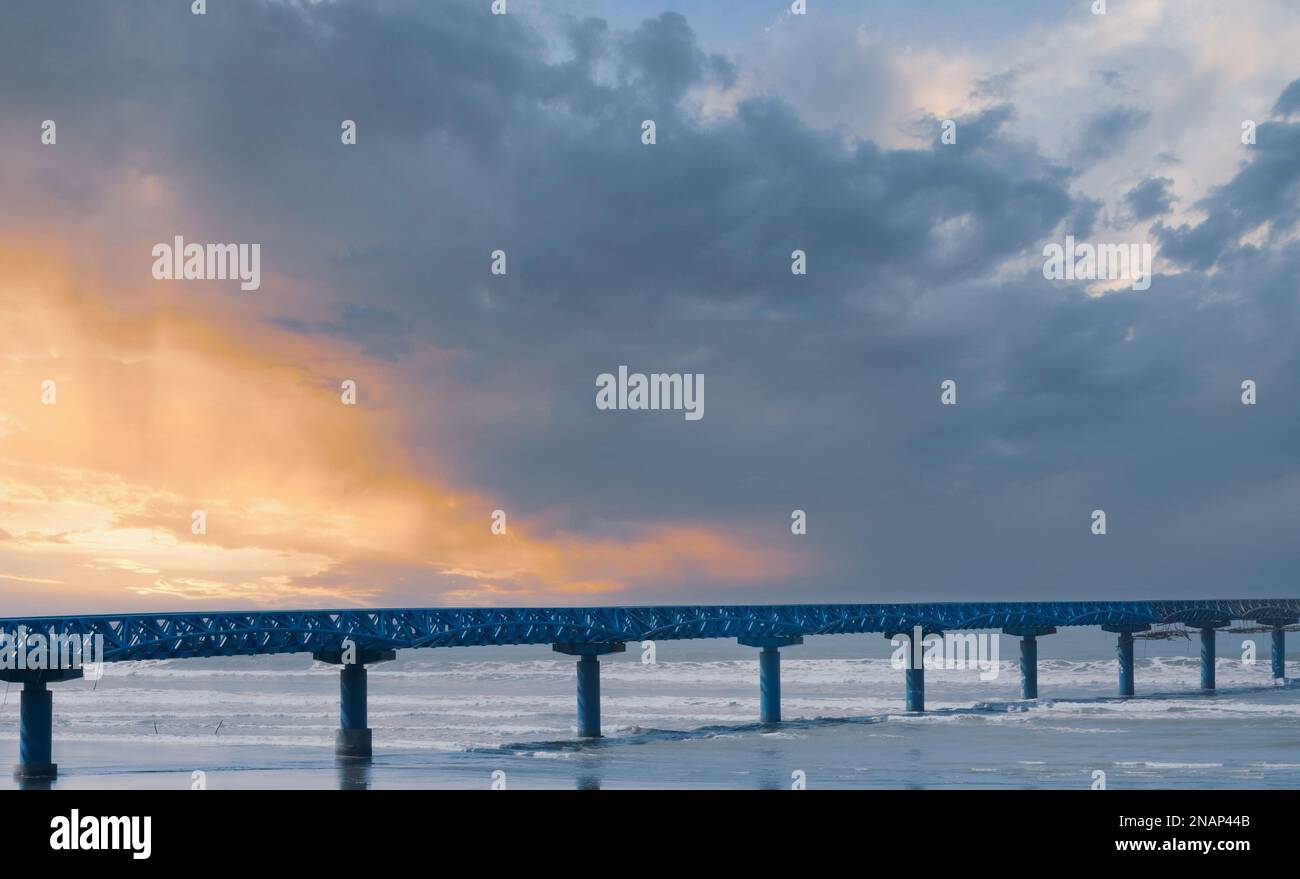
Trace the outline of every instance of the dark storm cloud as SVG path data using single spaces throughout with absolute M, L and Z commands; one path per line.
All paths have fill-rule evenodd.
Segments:
M 410 400 L 422 444 L 443 449 L 459 476 L 530 514 L 541 510 L 592 533 L 651 516 L 760 518 L 784 541 L 793 507 L 810 511 L 808 545 L 837 564 L 835 576 L 786 584 L 769 599 L 1155 595 L 1287 591 L 1297 559 L 1288 523 L 1300 496 L 1293 460 L 1298 439 L 1294 286 L 1300 255 L 1280 234 L 1296 222 L 1297 125 L 1265 123 L 1239 174 L 1205 200 L 1206 219 L 1194 227 L 1157 227 L 1164 256 L 1193 271 L 1156 279 L 1150 292 L 1089 298 L 1080 284 L 1046 282 L 1039 271 L 1042 242 L 1092 232 L 1107 194 L 1071 191 L 1082 167 L 1119 151 L 1150 116 L 1136 107 L 1114 107 L 1084 119 L 1069 167 L 1015 135 L 1015 108 L 1008 103 L 957 117 L 957 144 L 919 148 L 891 149 L 808 127 L 795 105 L 756 95 L 716 118 L 700 119 L 692 102 L 736 85 L 741 64 L 700 47 L 687 18 L 670 12 L 623 31 L 595 19 L 561 19 L 543 36 L 520 15 L 490 16 L 484 3 L 218 4 L 199 20 L 182 4 L 27 4 L 10 18 L 0 80 L 30 86 L 4 92 L 5 112 L 68 118 L 68 145 L 99 176 L 143 164 L 170 177 L 223 228 L 250 229 L 288 274 L 315 282 L 318 299 L 284 323 L 303 332 L 346 336 L 402 367 L 411 348 L 429 342 L 461 354 L 428 379 L 457 384 L 461 399 Z M 594 376 L 624 363 L 638 370 L 704 372 L 707 416 L 695 424 L 663 413 L 595 411 Z M 1159 177 L 1129 192 L 1134 212 L 1169 205 Z M 1268 248 L 1238 248 L 1236 239 L 1268 219 L 1279 232 Z M 1239 382 L 1256 377 L 1267 405 L 1241 407 Z M 1111 514 L 1111 534 L 1092 539 L 1088 514 L 1099 506 Z M 958 381 L 959 406 L 939 406 L 939 382 Z M 508 251 L 509 275 L 489 276 L 489 252 Z M 358 120 L 358 146 L 339 145 L 339 122 Z M 808 276 L 790 275 L 792 249 L 808 251 Z M 1009 94 L 1013 75 L 976 87 L 984 95 Z M 658 144 L 640 143 L 644 119 L 657 122 Z M 477 394 L 518 405 L 476 407 Z
M 1071 155 L 1072 160 L 1078 165 L 1086 166 L 1118 153 L 1128 144 L 1134 134 L 1150 121 L 1150 112 L 1136 107 L 1119 105 L 1092 113 L 1084 119 Z
M 1300 79 L 1295 79 L 1282 92 L 1272 111 L 1274 115 L 1288 118 L 1300 112 Z
M 1237 256 L 1256 249 L 1256 245 L 1242 242 L 1242 238 L 1269 224 L 1268 235 L 1271 240 L 1284 240 L 1300 220 L 1300 123 L 1269 122 L 1258 125 L 1255 145 L 1243 146 L 1249 157 L 1239 172 L 1227 183 L 1215 189 L 1197 205 L 1208 215 L 1196 225 L 1183 224 L 1174 228 L 1158 222 L 1154 228 L 1161 245 L 1161 256 L 1186 266 L 1205 270 L 1228 256 Z
M 645 21 L 622 44 L 622 57 L 626 70 L 630 72 L 625 78 L 653 95 L 665 105 L 678 101 L 689 88 L 708 78 L 715 78 L 723 85 L 732 85 L 736 77 L 735 67 L 726 58 L 718 55 L 706 56 L 697 45 L 694 34 L 685 17 L 676 12 L 661 14 L 658 18 Z
M 1150 218 L 1168 213 L 1172 208 L 1173 197 L 1170 190 L 1173 180 L 1167 177 L 1146 178 L 1124 194 L 1123 201 L 1132 213 L 1135 220 L 1139 222 Z
M 1067 227 L 1068 231 L 1078 239 L 1088 238 L 1092 235 L 1104 204 L 1100 199 L 1081 199 L 1077 200 L 1075 207 L 1071 213 Z
M 713 125 L 697 123 L 681 99 L 691 88 L 734 82 L 732 62 L 701 52 L 684 17 L 668 12 L 618 36 L 597 21 L 570 22 L 560 60 L 547 62 L 540 38 L 510 16 L 489 16 L 472 3 L 360 4 L 232 4 L 201 19 L 171 5 L 88 6 L 70 31 L 46 23 L 59 14 L 27 6 L 13 30 L 18 47 L 44 45 L 46 51 L 20 50 L 0 61 L 5 78 L 42 84 L 26 101 L 45 110 L 76 96 L 86 110 L 139 130 L 135 139 L 171 147 L 164 157 L 197 186 L 204 201 L 263 216 L 314 216 L 314 230 L 347 235 L 345 262 L 411 262 L 396 273 L 421 270 L 427 253 L 441 258 L 441 276 L 458 285 L 481 281 L 486 252 L 499 244 L 512 252 L 528 279 L 510 304 L 537 319 L 566 319 L 556 306 L 589 307 L 592 296 L 605 300 L 608 279 L 674 296 L 683 279 L 708 278 L 708 297 L 780 297 L 772 288 L 795 246 L 815 252 L 821 275 L 836 271 L 841 289 L 860 286 L 864 265 L 919 284 L 979 273 L 1029 246 L 1071 206 L 1063 173 L 1002 134 L 1010 106 L 962 120 L 961 142 L 953 150 L 883 150 L 866 141 L 850 147 L 801 125 L 793 107 L 760 99 L 745 101 L 732 119 Z M 337 126 L 343 118 L 357 118 L 363 150 L 341 150 Z M 652 150 L 639 143 L 641 121 L 649 117 L 658 124 L 659 143 Z M 59 76 L 55 57 L 74 57 L 79 76 Z M 608 82 L 598 73 L 602 59 L 611 62 L 617 76 Z M 619 305 L 620 315 L 639 306 L 634 296 Z M 474 239 L 468 260 L 454 251 Z M 159 59 L 142 47 L 169 46 Z M 137 117 L 164 118 L 162 127 Z

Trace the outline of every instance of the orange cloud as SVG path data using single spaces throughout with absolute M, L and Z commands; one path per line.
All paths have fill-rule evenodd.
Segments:
M 436 461 L 417 460 L 404 444 L 407 391 L 397 370 L 336 339 L 307 338 L 264 321 L 265 304 L 227 284 L 157 284 L 130 290 L 105 289 L 34 246 L 0 245 L 5 277 L 0 280 L 0 401 L 0 566 L 11 605 L 58 610 L 127 609 L 140 606 L 384 604 L 395 595 L 424 604 L 539 603 L 578 598 L 614 602 L 639 585 L 669 588 L 698 584 L 751 584 L 808 570 L 808 560 L 747 536 L 738 528 L 703 522 L 648 523 L 612 538 L 553 532 L 512 515 L 505 536 L 490 533 L 490 511 L 510 504 L 440 478 Z M 342 404 L 340 382 L 357 381 L 359 405 Z M 193 512 L 204 512 L 206 534 L 191 533 Z

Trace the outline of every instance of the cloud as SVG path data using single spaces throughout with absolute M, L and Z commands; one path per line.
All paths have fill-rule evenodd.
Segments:
M 267 604 L 372 603 L 394 595 L 389 585 L 369 578 L 376 568 L 405 568 L 409 600 L 427 604 L 479 580 L 540 596 L 622 592 L 648 579 L 667 589 L 694 583 L 756 582 L 805 568 L 810 560 L 767 546 L 738 526 L 709 522 L 642 523 L 605 536 L 570 534 L 514 516 L 505 536 L 490 533 L 491 510 L 512 504 L 445 481 L 428 455 L 417 464 L 403 447 L 402 393 L 381 362 L 368 359 L 354 347 L 246 322 L 233 289 L 225 303 L 171 297 L 165 292 L 155 309 L 132 313 L 116 305 L 135 298 L 73 284 L 51 261 L 7 247 L 8 274 L 0 302 L 7 315 L 0 375 L 11 431 L 0 448 L 6 503 L 0 512 L 6 531 L 37 532 L 50 516 L 77 526 L 62 546 L 43 540 L 42 551 L 51 564 L 72 564 L 105 589 L 99 601 L 135 596 Z M 359 383 L 361 406 L 344 407 L 339 395 L 340 366 Z M 54 406 L 41 403 L 42 380 L 53 378 L 58 394 Z M 204 511 L 206 534 L 191 533 L 193 510 Z M 322 576 L 343 569 L 345 578 Z
M 1238 148 L 1236 122 L 1281 88 L 1295 17 L 1265 9 L 1247 18 L 1217 4 L 1131 3 L 1104 16 L 1056 17 L 1037 3 L 944 23 L 898 11 L 864 28 L 829 14 L 738 37 L 725 54 L 696 33 L 692 10 L 622 24 L 552 12 L 490 16 L 478 2 L 235 2 L 197 23 L 183 4 L 26 5 L 7 22 L 13 50 L 0 57 L 3 97 L 0 240 L 7 242 L 0 376 L 0 525 L 22 539 L 3 542 L 4 571 L 66 582 L 59 590 L 13 586 L 23 607 L 131 603 L 542 603 L 1214 594 L 1226 583 L 1284 587 L 1297 559 L 1286 521 L 1296 502 L 1294 303 L 1295 126 L 1282 119 L 1261 124 L 1256 148 Z M 1168 269 L 1146 294 L 1090 298 L 1084 285 L 1042 279 L 1042 243 L 1113 226 L 1131 215 L 1149 219 Z M 263 243 L 264 289 L 244 298 L 215 284 L 153 285 L 146 276 L 149 245 L 174 236 Z M 706 373 L 709 415 L 700 423 L 594 409 L 594 376 L 618 367 Z M 1088 534 L 1088 513 L 1104 506 L 1114 526 L 1102 543 Z M 59 407 L 40 408 L 33 391 L 48 376 L 59 378 Z M 59 119 L 59 146 L 40 147 L 32 120 Z M 1260 381 L 1261 405 L 1239 406 L 1242 378 Z M 339 405 L 341 378 L 358 380 L 360 407 Z M 941 380 L 959 383 L 959 406 L 938 405 Z M 507 537 L 487 531 L 494 508 L 510 513 Z M 791 510 L 809 511 L 809 534 L 789 534 Z M 489 253 L 508 251 L 508 275 L 489 274 Z M 339 143 L 341 120 L 358 121 L 358 145 Z M 192 510 L 209 513 L 203 541 L 188 531 Z M 807 251 L 809 274 L 790 274 L 793 249 Z M 939 121 L 957 121 L 957 143 L 939 142 Z M 640 143 L 641 122 L 653 118 L 658 144 Z
M 1273 114 L 1287 119 L 1300 112 L 1300 77 L 1290 83 L 1282 92 L 1272 110 Z
M 64 581 L 53 579 L 29 577 L 11 574 L 0 573 L 0 579 L 23 583 L 55 585 L 60 584 Z
M 1120 153 L 1138 131 L 1151 120 L 1151 112 L 1132 106 L 1118 105 L 1092 113 L 1084 119 L 1071 155 L 1072 160 L 1080 166 L 1087 166 Z
M 1293 233 L 1300 218 L 1300 123 L 1267 122 L 1258 125 L 1255 145 L 1248 147 L 1248 159 L 1230 181 L 1216 188 L 1196 206 L 1206 214 L 1201 222 L 1173 227 L 1160 222 L 1153 229 L 1160 241 L 1162 256 L 1188 267 L 1207 269 L 1226 258 L 1259 247 L 1245 238 L 1263 228 L 1267 240 L 1284 241 Z
M 1000 72 L 991 76 L 977 80 L 974 88 L 971 93 L 971 98 L 1005 100 L 1009 99 L 1020 76 L 1020 71 L 1010 70 Z
M 1168 213 L 1171 209 L 1174 198 L 1170 190 L 1172 179 L 1167 177 L 1157 177 L 1145 179 L 1124 194 L 1123 200 L 1131 211 L 1135 220 L 1140 221 Z

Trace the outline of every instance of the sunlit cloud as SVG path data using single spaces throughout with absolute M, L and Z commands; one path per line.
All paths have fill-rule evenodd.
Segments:
M 510 503 L 440 479 L 437 450 L 407 447 L 402 395 L 415 392 L 399 372 L 330 337 L 308 337 L 252 320 L 229 290 L 198 298 L 171 288 L 119 291 L 76 281 L 53 258 L 10 246 L 4 260 L 15 267 L 0 289 L 0 303 L 9 317 L 1 330 L 0 388 L 8 404 L 0 446 L 0 558 L 22 560 L 26 569 L 5 579 L 49 587 L 76 580 L 99 607 L 166 601 L 269 605 L 374 604 L 396 599 L 427 604 L 613 595 L 648 582 L 670 590 L 701 583 L 751 583 L 800 569 L 806 562 L 765 547 L 739 527 L 712 523 L 645 523 L 614 538 L 540 529 L 524 516 L 513 517 L 504 536 L 491 533 L 489 512 Z M 338 388 L 345 377 L 359 382 L 363 405 L 344 406 Z M 23 602 L 50 605 L 65 592 L 47 590 L 27 596 Z M 56 383 L 53 406 L 41 401 L 45 380 Z M 204 515 L 207 533 L 194 534 L 193 512 Z

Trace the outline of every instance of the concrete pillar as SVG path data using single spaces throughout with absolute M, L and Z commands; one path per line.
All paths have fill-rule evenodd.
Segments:
M 1132 697 L 1134 693 L 1134 666 L 1133 633 L 1125 631 L 1118 633 L 1117 655 L 1119 670 L 1119 695 L 1123 697 Z
M 1038 699 L 1037 648 L 1037 638 L 1041 636 L 1055 634 L 1055 627 L 1033 625 L 1026 623 L 1003 629 L 1003 634 L 1020 637 L 1020 669 L 1022 696 L 1024 700 Z
M 395 650 L 354 649 L 350 651 L 323 651 L 312 654 L 316 660 L 339 665 L 340 707 L 340 726 L 335 735 L 335 753 L 338 758 L 368 760 L 373 756 L 373 736 L 368 724 L 368 686 L 366 665 L 395 660 Z
M 1271 653 L 1272 677 L 1276 680 L 1285 678 L 1285 629 L 1280 625 L 1274 627 L 1271 636 Z
M 1202 627 L 1200 631 L 1200 669 L 1201 689 L 1205 691 L 1213 691 L 1215 687 L 1215 653 L 1216 631 L 1213 627 Z
M 336 736 L 336 752 L 343 756 L 368 757 L 372 756 L 372 734 L 367 721 L 367 673 L 364 664 L 341 665 L 339 676 L 340 684 L 340 726 Z
M 802 644 L 803 640 L 801 636 L 772 636 L 743 636 L 737 639 L 740 644 L 759 648 L 760 722 L 766 724 L 781 723 L 780 648 Z
M 43 680 L 26 681 L 21 692 L 19 733 L 20 737 L 20 755 L 15 777 L 28 778 L 54 778 L 57 774 L 57 767 L 52 758 L 52 694 Z
M 1028 635 L 1020 639 L 1020 667 L 1022 686 L 1022 698 L 1027 699 L 1038 699 L 1037 652 L 1037 643 L 1036 636 Z
M 923 655 L 923 645 L 926 638 L 933 637 L 943 638 L 942 632 L 924 629 L 922 625 L 916 625 L 909 631 L 886 631 L 884 636 L 892 641 L 905 638 L 908 642 L 907 659 L 905 667 L 905 710 L 909 712 L 925 712 L 925 698 Z
M 601 738 L 600 682 L 599 675 L 599 658 L 595 655 L 582 655 L 577 662 L 577 724 L 578 736 L 584 738 Z
M 19 718 L 19 761 L 14 768 L 13 777 L 21 783 L 35 782 L 42 783 L 51 781 L 57 777 L 57 764 L 53 761 L 52 744 L 53 711 L 52 694 L 47 685 L 51 683 L 82 678 L 83 672 L 80 667 L 44 670 L 12 669 L 0 670 L 0 680 L 24 684 L 20 695 Z
M 1102 625 L 1103 631 L 1118 634 L 1117 654 L 1119 677 L 1119 696 L 1131 698 L 1134 694 L 1134 633 L 1150 630 L 1151 624 L 1123 623 Z
M 912 668 L 905 668 L 905 688 L 906 710 L 910 712 L 924 712 L 924 667 Z
M 580 738 L 601 738 L 601 711 L 599 665 L 599 656 L 610 653 L 624 652 L 626 648 L 623 642 L 609 643 L 569 643 L 551 645 L 554 651 L 579 657 L 576 664 L 577 678 L 577 731 Z
M 762 647 L 760 653 L 759 661 L 760 673 L 760 723 L 773 724 L 781 722 L 780 667 L 780 652 L 778 647 Z

